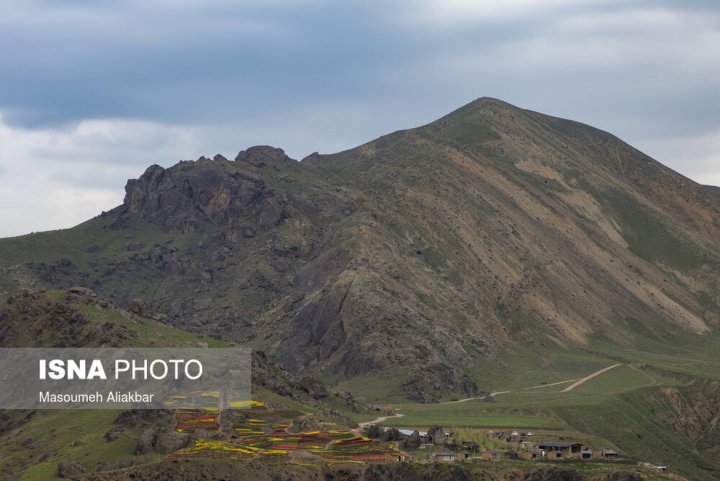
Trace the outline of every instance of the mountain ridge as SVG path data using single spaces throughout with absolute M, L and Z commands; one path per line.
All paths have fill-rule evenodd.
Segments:
M 488 360 L 500 361 L 510 345 L 549 346 L 562 350 L 585 349 L 599 338 L 626 345 L 685 331 L 701 333 L 718 328 L 719 279 L 715 268 L 720 264 L 718 195 L 667 168 L 608 133 L 582 124 L 514 107 L 497 99 L 481 98 L 425 126 L 398 131 L 337 154 L 312 154 L 298 163 L 270 145 L 247 148 L 232 161 L 220 156 L 182 162 L 168 169 L 152 165 L 140 178 L 128 181 L 124 204 L 72 230 L 0 241 L 3 281 L 0 286 L 7 294 L 26 288 L 88 286 L 122 306 L 138 297 L 179 327 L 251 344 L 266 351 L 292 373 L 309 370 L 331 383 L 394 372 L 399 380 L 386 391 L 430 402 L 452 394 L 475 395 L 486 389 L 487 378 L 479 368 Z

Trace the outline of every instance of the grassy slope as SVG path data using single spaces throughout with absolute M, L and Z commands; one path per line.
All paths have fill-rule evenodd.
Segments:
M 109 442 L 104 438 L 104 434 L 118 426 L 114 423 L 120 411 L 112 410 L 43 410 L 32 413 L 29 421 L 23 423 L 17 428 L 0 435 L 0 479 L 41 480 L 57 479 L 57 463 L 78 461 L 89 467 L 118 460 L 132 460 L 136 465 L 161 459 L 158 455 L 136 456 L 133 450 L 145 425 L 125 429 L 117 440 Z M 92 332 L 99 326 L 106 330 L 109 324 L 124 336 L 113 344 L 137 347 L 228 347 L 228 343 L 204 336 L 188 333 L 153 320 L 130 315 L 111 306 L 74 301 L 74 296 L 66 291 L 49 291 L 33 296 L 33 304 L 52 313 L 52 306 L 59 304 L 79 310 L 85 315 L 87 322 L 83 327 L 83 332 Z M 22 329 L 22 317 L 15 314 L 25 308 L 21 297 L 13 305 L 16 312 L 10 312 L 9 321 L 14 331 L 20 334 L 13 339 L 13 345 L 54 346 L 53 332 L 48 332 L 46 337 L 30 339 Z M 313 408 L 261 389 L 254 393 L 254 398 L 268 402 L 281 402 L 293 408 L 308 412 L 315 412 Z M 11 419 L 18 420 L 28 415 L 28 411 L 4 411 Z
M 36 412 L 30 420 L 19 428 L 0 437 L 0 472 L 9 479 L 34 480 L 57 479 L 57 465 L 62 462 L 79 461 L 90 466 L 122 459 L 131 459 L 137 463 L 151 461 L 158 456 L 138 457 L 134 455 L 134 448 L 143 427 L 126 429 L 121 436 L 110 444 L 103 438 L 104 434 L 117 426 L 114 422 L 120 412 L 113 410 L 42 410 Z M 110 324 L 124 328 L 128 338 L 119 340 L 119 344 L 137 347 L 197 347 L 201 345 L 212 347 L 225 347 L 229 344 L 208 337 L 191 334 L 152 320 L 128 315 L 114 308 L 69 301 L 67 305 L 84 313 L 88 322 L 84 330 L 91 331 L 96 327 Z M 46 332 L 43 338 L 26 338 L 23 332 L 20 317 L 10 316 L 10 322 L 21 335 L 14 340 L 14 345 L 53 346 L 53 332 Z M 73 297 L 66 291 L 47 291 L 36 302 L 51 305 L 67 301 Z M 25 416 L 25 411 L 9 411 L 10 416 Z
M 514 374 L 503 377 L 502 373 L 485 376 L 490 391 L 512 391 L 496 395 L 493 402 L 475 400 L 461 403 L 424 405 L 401 403 L 393 405 L 404 417 L 389 419 L 383 424 L 400 427 L 425 428 L 433 424 L 456 429 L 471 428 L 482 431 L 489 429 L 516 430 L 534 430 L 537 439 L 577 439 L 596 447 L 612 447 L 637 460 L 668 464 L 672 470 L 699 480 L 717 479 L 718 468 L 673 433 L 666 423 L 670 413 L 651 407 L 647 398 L 663 386 L 686 390 L 693 388 L 671 376 L 675 374 L 706 374 L 716 380 L 720 365 L 717 335 L 698 336 L 689 334 L 676 337 L 673 346 L 650 343 L 632 350 L 598 341 L 587 352 L 561 353 L 534 366 L 522 355 L 507 355 L 495 366 L 505 365 L 505 372 Z M 559 392 L 571 383 L 535 388 L 558 381 L 581 378 L 617 362 L 631 362 L 592 379 L 570 392 Z M 546 367 L 557 363 L 568 363 L 564 370 L 545 371 Z

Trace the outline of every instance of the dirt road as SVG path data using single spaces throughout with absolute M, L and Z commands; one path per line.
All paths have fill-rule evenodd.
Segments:
M 581 379 L 574 379 L 539 385 L 512 390 L 493 392 L 488 395 L 477 397 L 471 397 L 453 401 L 442 402 L 438 404 L 453 404 L 462 403 L 474 400 L 481 400 L 491 398 L 497 395 L 504 394 L 516 391 L 538 389 L 563 384 L 574 383 L 559 392 L 569 392 L 593 378 L 621 365 L 622 364 L 618 363 L 599 370 Z
M 358 425 L 361 429 L 373 424 L 378 424 L 383 422 L 387 420 L 387 419 L 394 418 L 402 417 L 405 415 L 401 413 L 395 413 L 397 414 L 386 416 L 382 416 L 375 419 L 374 420 L 361 423 L 358 423 Z
M 599 370 L 593 373 L 588 376 L 577 381 L 571 385 L 559 392 L 569 392 L 593 378 L 602 374 L 621 365 L 622 364 L 618 363 Z

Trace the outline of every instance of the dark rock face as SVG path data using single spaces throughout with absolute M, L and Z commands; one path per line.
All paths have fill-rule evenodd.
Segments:
M 253 386 L 263 387 L 280 395 L 307 402 L 327 397 L 327 390 L 322 382 L 315 378 L 307 376 L 299 379 L 294 375 L 278 366 L 269 360 L 265 352 L 255 350 L 252 354 L 252 382 Z
M 264 167 L 269 163 L 278 163 L 288 165 L 297 162 L 286 155 L 282 149 L 276 148 L 269 146 L 254 146 L 238 153 L 235 159 L 236 162 L 245 162 L 260 168 Z
M 305 376 L 300 379 L 299 385 L 301 389 L 309 394 L 312 398 L 317 399 L 322 399 L 328 396 L 327 390 L 324 385 L 321 381 L 313 377 L 309 376 Z
M 151 166 L 139 179 L 127 181 L 125 204 L 128 214 L 135 214 L 164 226 L 173 232 L 191 232 L 202 228 L 209 222 L 226 227 L 231 238 L 242 238 L 242 224 L 246 223 L 258 229 L 266 230 L 281 222 L 284 201 L 261 177 L 235 167 L 232 163 L 225 161 L 200 160 L 196 162 L 184 162 L 171 169 L 165 169 L 157 165 Z M 257 158 L 255 153 L 248 158 Z
M 443 363 L 439 363 L 430 366 L 426 366 L 423 371 L 415 374 L 407 381 L 403 385 L 403 390 L 410 399 L 421 402 L 436 402 L 451 393 L 461 392 L 471 396 L 478 396 L 478 388 L 475 382 L 470 379 L 469 376 L 456 368 Z

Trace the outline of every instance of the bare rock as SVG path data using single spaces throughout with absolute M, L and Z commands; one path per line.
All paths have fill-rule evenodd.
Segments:
M 66 463 L 59 463 L 58 466 L 57 473 L 60 478 L 72 478 L 83 474 L 87 471 L 82 465 L 76 462 L 70 462 Z
M 155 448 L 158 453 L 165 454 L 171 453 L 187 447 L 190 441 L 190 437 L 188 433 L 171 432 L 158 435 L 155 441 Z
M 135 454 L 150 454 L 153 450 L 153 446 L 155 439 L 155 431 L 152 429 L 146 429 L 141 435 L 139 439 L 135 449 Z
M 321 381 L 316 378 L 310 376 L 306 376 L 300 379 L 300 388 L 309 394 L 312 398 L 317 399 L 322 399 L 327 397 L 328 393 L 324 385 Z

